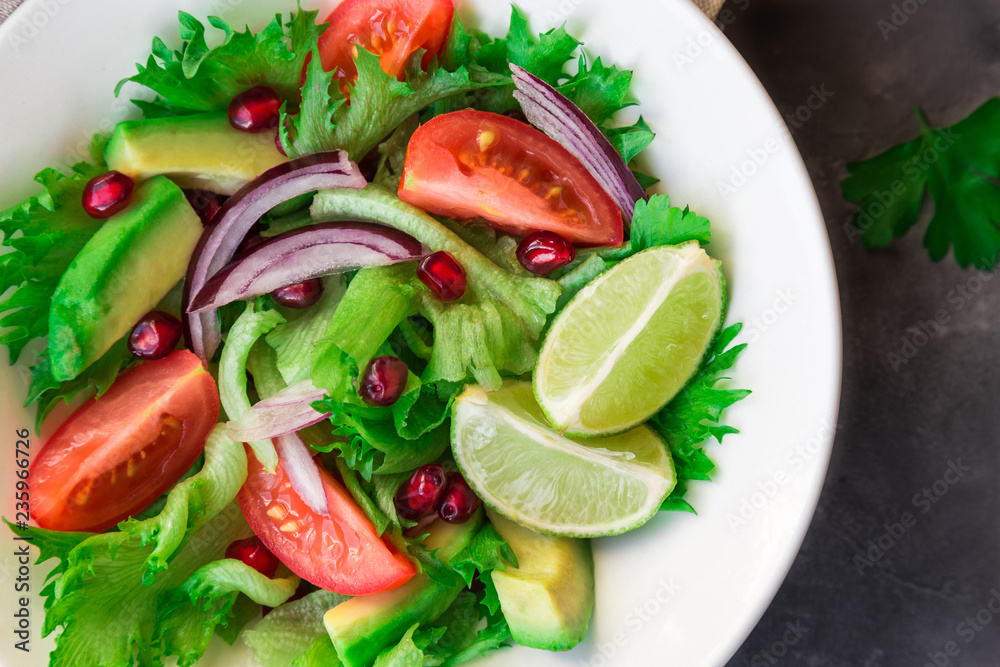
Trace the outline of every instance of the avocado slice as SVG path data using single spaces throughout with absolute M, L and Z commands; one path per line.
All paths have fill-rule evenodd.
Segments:
M 581 642 L 587 632 L 594 605 L 594 576 L 591 550 L 588 540 L 542 535 L 514 523 L 490 511 L 488 515 L 494 527 L 513 549 L 518 561 L 518 567 L 492 571 L 491 576 L 497 591 L 502 611 L 515 641 L 524 646 L 552 651 L 568 650 Z
M 110 169 L 119 171 L 139 181 L 158 175 L 166 175 L 183 188 L 208 190 L 219 194 L 230 195 L 268 169 L 288 160 L 277 149 L 273 132 L 255 134 L 240 131 L 231 127 L 226 112 L 208 112 L 197 114 L 121 122 L 117 125 L 105 150 L 105 159 Z
M 324 616 L 324 623 L 341 661 L 348 667 L 368 667 L 381 652 L 397 643 L 414 624 L 431 622 L 445 612 L 463 590 L 462 586 L 449 587 L 435 582 L 426 573 L 420 572 L 400 587 L 384 592 L 351 598 L 330 609 Z M 449 524 L 437 519 L 431 526 L 425 544 L 428 550 L 439 549 L 437 556 L 445 564 L 468 546 L 482 524 L 482 511 L 478 511 L 470 520 L 463 524 Z
M 166 177 L 156 177 L 138 186 L 128 207 L 107 220 L 76 256 L 59 282 L 53 296 L 49 316 L 49 354 L 52 374 L 57 381 L 66 381 L 75 378 L 129 331 L 139 319 L 165 297 L 184 275 L 188 262 L 202 232 L 201 220 L 188 202 L 183 191 Z

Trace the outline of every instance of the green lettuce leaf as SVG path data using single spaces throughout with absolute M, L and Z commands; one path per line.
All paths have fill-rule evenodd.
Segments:
M 246 369 L 251 350 L 258 340 L 285 320 L 279 312 L 271 310 L 256 310 L 253 302 L 248 302 L 246 309 L 237 319 L 230 329 L 223 348 L 219 364 L 218 383 L 221 403 L 229 420 L 239 420 L 252 407 L 247 392 L 247 380 Z M 258 459 L 266 470 L 273 472 L 277 464 L 277 453 L 271 440 L 248 442 Z
M 729 326 L 719 333 L 703 360 L 698 371 L 678 395 L 650 420 L 650 424 L 660 433 L 670 450 L 674 460 L 678 484 L 660 509 L 694 512 L 693 508 L 683 498 L 689 480 L 709 480 L 715 465 L 702 449 L 706 441 L 713 437 L 720 443 L 725 435 L 739 432 L 736 428 L 720 423 L 725 409 L 749 395 L 749 390 L 718 387 L 719 382 L 730 379 L 722 374 L 732 368 L 746 344 L 729 347 L 742 328 L 742 324 L 737 323 Z
M 316 23 L 317 11 L 299 11 L 283 24 L 279 14 L 263 29 L 254 35 L 249 29 L 238 33 L 228 23 L 217 17 L 208 17 L 208 23 L 223 33 L 223 43 L 212 49 L 207 47 L 205 25 L 189 14 L 179 11 L 181 47 L 178 51 L 171 51 L 159 37 L 153 40 L 152 53 L 144 66 L 137 63 L 138 73 L 118 84 L 117 94 L 126 81 L 132 81 L 151 89 L 159 95 L 157 102 L 138 104 L 147 117 L 169 114 L 173 115 L 214 110 L 225 110 L 234 96 L 254 86 L 264 85 L 272 88 L 286 100 L 297 100 L 301 73 L 305 60 L 325 27 Z
M 475 62 L 493 72 L 509 72 L 508 64 L 512 63 L 520 66 L 553 85 L 557 85 L 566 77 L 565 68 L 580 46 L 580 42 L 568 34 L 563 27 L 555 28 L 536 37 L 532 35 L 527 20 L 516 7 L 512 7 L 510 26 L 506 36 L 482 42 L 475 56 Z
M 16 288 L 0 304 L 0 327 L 10 328 L 0 336 L 0 342 L 9 348 L 12 363 L 16 362 L 25 345 L 32 340 L 45 337 L 48 332 L 48 309 L 51 297 L 61 277 L 78 252 L 102 225 L 88 216 L 81 204 L 83 188 L 90 179 L 106 171 L 104 164 L 78 163 L 73 168 L 73 172 L 68 177 L 53 169 L 45 169 L 34 178 L 45 189 L 42 193 L 0 213 L 0 230 L 3 236 L 2 247 L 12 249 L 0 255 L 0 294 L 5 294 L 9 288 Z
M 30 527 L 26 533 L 40 553 L 38 562 L 59 558 L 42 591 L 47 603 L 42 633 L 47 636 L 61 627 L 50 661 L 50 667 L 158 665 L 169 655 L 177 655 L 179 665 L 191 665 L 202 655 L 214 628 L 228 621 L 230 609 L 240 591 L 257 598 L 258 602 L 277 603 L 291 595 L 297 580 L 269 580 L 219 561 L 229 543 L 252 534 L 233 500 L 246 477 L 246 457 L 241 443 L 232 442 L 218 426 L 208 439 L 202 471 L 174 487 L 161 514 L 143 521 L 131 519 L 119 525 L 119 531 L 100 534 L 63 533 Z
M 481 656 L 487 652 L 509 644 L 510 631 L 501 614 L 484 614 L 476 595 L 464 590 L 442 616 L 429 625 L 413 626 L 396 646 L 383 652 L 375 663 L 376 667 L 450 667 L 464 663 Z
M 314 57 L 308 67 L 301 107 L 298 113 L 283 112 L 280 129 L 285 152 L 291 157 L 337 149 L 346 150 L 354 160 L 360 160 L 409 117 L 441 99 L 476 90 L 510 83 L 509 76 L 495 75 L 474 66 L 471 70 L 463 66 L 451 72 L 433 61 L 426 72 L 419 67 L 423 52 L 415 54 L 407 71 L 407 81 L 401 82 L 382 71 L 378 57 L 360 48 L 356 62 L 358 77 L 350 90 L 350 105 L 345 99 L 330 74 L 323 71 L 319 57 Z
M 0 255 L 0 295 L 7 294 L 0 302 L 0 328 L 6 329 L 0 336 L 0 344 L 7 345 L 11 364 L 16 363 L 27 344 L 48 335 L 49 304 L 60 279 L 76 255 L 102 224 L 86 215 L 81 204 L 83 188 L 90 179 L 106 171 L 104 164 L 78 163 L 69 177 L 49 168 L 41 172 L 34 179 L 45 188 L 42 193 L 0 213 L 1 246 L 10 250 Z M 71 402 L 79 393 L 94 387 L 100 396 L 108 389 L 119 371 L 135 360 L 121 340 L 98 361 L 73 380 L 61 383 L 52 376 L 50 362 L 44 350 L 35 360 L 31 368 L 32 381 L 25 402 L 26 406 L 37 402 L 36 430 L 59 401 Z
M 253 651 L 255 659 L 264 667 L 286 667 L 293 664 L 309 665 L 313 664 L 334 667 L 337 663 L 310 662 L 311 658 L 306 655 L 311 651 L 319 651 L 313 645 L 326 643 L 333 648 L 322 619 L 326 611 L 347 599 L 347 596 L 323 590 L 318 590 L 298 600 L 286 603 L 275 609 L 254 626 L 243 633 L 242 638 Z
M 422 642 L 424 646 L 418 646 L 413 637 L 420 624 L 415 624 L 407 630 L 396 646 L 382 652 L 374 662 L 374 667 L 423 667 L 425 663 L 423 650 L 429 642 L 428 638 L 424 637 Z
M 513 550 L 510 546 L 496 530 L 491 523 L 486 522 L 473 538 L 470 544 L 450 561 L 451 568 L 461 576 L 467 586 L 471 586 L 474 576 L 478 573 L 481 579 L 489 578 L 483 576 L 496 569 L 506 569 L 507 564 L 517 568 L 518 562 Z
M 369 305 L 365 312 L 351 311 L 351 317 L 338 315 L 329 333 L 333 342 L 345 350 L 355 349 L 358 355 L 371 349 L 372 343 L 359 344 L 357 331 L 380 327 L 385 316 L 381 309 L 370 307 L 386 290 L 396 290 L 401 305 L 393 308 L 393 318 L 412 311 L 405 308 L 403 291 L 414 296 L 412 306 L 434 326 L 434 344 L 426 367 L 420 378 L 424 382 L 462 382 L 472 375 L 483 387 L 496 388 L 502 383 L 501 372 L 517 375 L 530 371 L 536 359 L 538 337 L 554 309 L 561 289 L 557 282 L 507 270 L 490 261 L 446 226 L 379 187 L 371 185 L 359 191 L 325 191 L 318 193 L 312 208 L 313 217 L 318 221 L 359 220 L 377 221 L 394 227 L 415 237 L 431 250 L 447 250 L 464 266 L 468 277 L 468 293 L 459 301 L 447 304 L 435 299 L 413 275 L 404 281 L 401 267 L 394 267 L 398 273 L 380 270 L 368 287 Z M 367 269 L 360 272 L 348 290 L 347 300 L 360 277 L 375 270 Z

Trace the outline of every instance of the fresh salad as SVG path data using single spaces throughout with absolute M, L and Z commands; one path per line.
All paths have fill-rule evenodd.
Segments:
M 724 410 L 749 392 L 716 386 L 744 346 L 732 344 L 740 325 L 725 326 L 726 288 L 719 262 L 707 255 L 709 221 L 648 191 L 657 181 L 634 166 L 654 135 L 643 119 L 622 126 L 618 112 L 631 104 L 631 73 L 586 55 L 562 27 L 536 36 L 515 8 L 506 37 L 491 37 L 462 25 L 451 0 L 345 0 L 324 20 L 308 9 L 279 16 L 256 34 L 208 16 L 222 43 L 210 49 L 204 22 L 181 12 L 179 51 L 156 38 L 149 58 L 128 81 L 149 90 L 134 102 L 142 116 L 93 139 L 90 162 L 35 176 L 44 192 L 0 213 L 0 342 L 32 369 L 26 405 L 36 408 L 39 431 L 55 405 L 95 392 L 55 430 L 16 481 L 31 509 L 7 525 L 55 563 L 45 588 L 44 634 L 56 634 L 51 666 L 196 664 L 213 636 L 247 643 L 263 667 L 456 665 L 511 643 L 552 651 L 568 650 L 585 638 L 594 608 L 594 572 L 589 539 L 635 530 L 661 511 L 695 511 L 684 498 L 688 481 L 711 478 L 704 443 L 736 431 L 720 421 Z

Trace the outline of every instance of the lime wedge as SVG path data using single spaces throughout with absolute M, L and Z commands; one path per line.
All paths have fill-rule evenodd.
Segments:
M 619 534 L 640 526 L 654 515 L 675 484 L 673 461 L 659 437 L 647 425 L 609 438 L 571 439 L 552 429 L 539 407 L 529 382 L 507 381 L 499 391 L 489 393 L 474 384 L 467 387 L 454 403 L 452 445 L 454 457 L 467 481 L 487 506 L 514 522 L 538 532 L 570 537 L 593 537 Z
M 710 258 L 696 242 L 678 246 L 654 248 L 637 254 L 602 275 L 581 290 L 556 318 L 545 340 L 533 377 L 536 396 L 552 424 L 560 431 L 583 437 L 618 433 L 642 423 L 664 406 L 694 374 L 722 319 L 725 293 L 719 262 Z

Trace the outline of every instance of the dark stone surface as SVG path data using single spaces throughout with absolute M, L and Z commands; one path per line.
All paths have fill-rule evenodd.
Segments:
M 951 258 L 932 264 L 921 243 L 928 213 L 908 236 L 886 249 L 868 253 L 843 230 L 853 209 L 838 196 L 846 161 L 864 158 L 917 135 L 912 109 L 919 103 L 936 126 L 956 122 L 1000 90 L 1000 2 L 987 0 L 731 0 L 725 32 L 753 68 L 783 114 L 792 113 L 808 99 L 810 87 L 825 85 L 834 97 L 793 133 L 819 194 L 836 260 L 843 306 L 845 357 L 840 429 L 820 506 L 793 568 L 762 620 L 729 664 L 735 666 L 883 667 L 937 665 L 1000 666 L 1000 614 L 984 610 L 989 602 L 1000 612 L 1000 279 L 959 268 Z M 878 21 L 891 22 L 895 6 L 917 11 L 886 37 Z M 920 335 L 919 326 L 939 315 L 947 322 L 933 336 Z M 915 344 L 917 354 L 903 365 L 888 356 L 902 353 L 905 339 Z M 936 483 L 946 493 L 933 504 L 917 497 Z M 954 484 L 943 482 L 951 464 L 968 468 Z M 872 549 L 873 566 L 859 561 L 881 537 L 884 555 Z M 786 631 L 789 623 L 807 629 L 801 639 Z M 909 512 L 911 527 L 894 526 Z

